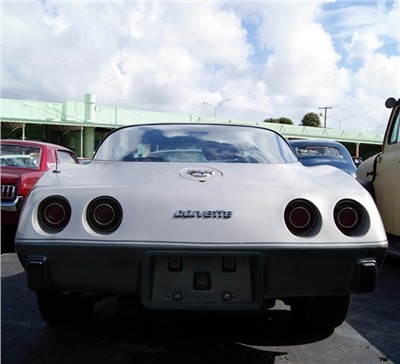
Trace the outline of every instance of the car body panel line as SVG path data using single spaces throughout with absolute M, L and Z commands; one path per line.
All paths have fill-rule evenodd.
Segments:
M 186 247 L 190 249 L 194 248 L 203 249 L 249 249 L 247 248 L 264 249 L 310 249 L 332 250 L 341 249 L 378 248 L 388 248 L 388 240 L 379 241 L 361 242 L 336 242 L 328 243 L 324 242 L 316 243 L 309 243 L 301 242 L 297 243 L 289 242 L 255 242 L 243 243 L 239 242 L 235 243 L 229 242 L 230 243 L 217 242 L 213 243 L 197 242 L 145 241 L 128 241 L 96 240 L 71 240 L 61 239 L 63 240 L 52 239 L 48 241 L 41 239 L 24 239 L 16 238 L 15 241 L 16 246 L 22 245 L 27 246 L 53 247 L 61 245 L 72 247 L 79 246 L 94 247 L 106 247 L 145 248 L 158 249 L 173 248 L 181 249 Z

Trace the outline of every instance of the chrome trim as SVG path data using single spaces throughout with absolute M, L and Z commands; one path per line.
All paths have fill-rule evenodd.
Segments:
M 12 201 L 1 201 L 1 211 L 15 212 L 20 210 L 22 206 L 23 202 L 23 196 L 18 196 Z
M 231 218 L 233 213 L 232 211 L 218 210 L 206 210 L 202 211 L 198 210 L 179 210 L 174 213 L 173 217 L 175 218 L 188 219 L 196 218 L 197 219 L 229 219 Z
M 8 200 L 15 199 L 16 193 L 16 187 L 13 185 L 1 185 L 1 198 L 5 200 Z

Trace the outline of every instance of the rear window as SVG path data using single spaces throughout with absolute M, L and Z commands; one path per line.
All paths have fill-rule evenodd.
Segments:
M 297 159 L 284 139 L 278 134 L 272 131 L 260 128 L 223 125 L 183 124 L 167 124 L 163 125 L 133 126 L 119 129 L 107 136 L 99 147 L 93 160 L 103 160 L 137 162 L 162 162 L 207 163 L 286 163 L 297 162 Z
M 302 147 L 296 147 L 295 149 L 297 154 L 299 158 L 310 157 L 319 157 L 323 158 L 324 157 L 343 158 L 343 154 L 342 153 L 338 148 L 327 146 L 306 146 Z
M 39 169 L 40 158 L 41 154 L 41 149 L 36 147 L 26 146 L 21 145 L 1 144 L 1 166 L 8 166 L 22 168 L 35 169 Z

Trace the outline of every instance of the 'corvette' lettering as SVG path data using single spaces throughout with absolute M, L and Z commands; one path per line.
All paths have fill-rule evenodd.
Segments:
M 202 211 L 196 210 L 179 210 L 174 213 L 173 217 L 175 218 L 188 219 L 194 219 L 192 218 L 201 219 L 199 218 L 206 219 L 227 219 L 231 218 L 233 214 L 232 211 L 218 210 L 213 210 L 215 211 L 209 210 Z

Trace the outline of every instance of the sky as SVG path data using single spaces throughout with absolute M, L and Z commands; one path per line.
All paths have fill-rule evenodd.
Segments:
M 268 118 L 288 117 L 298 126 L 306 113 L 324 114 L 325 106 L 327 112 L 326 127 L 330 128 L 384 133 L 389 114 L 383 103 L 389 97 L 400 98 L 400 0 L 339 1 L 100 1 L 1 0 L 1 98 L 57 102 L 83 101 L 86 93 L 94 94 L 98 106 L 210 116 L 247 121 L 262 121 Z

